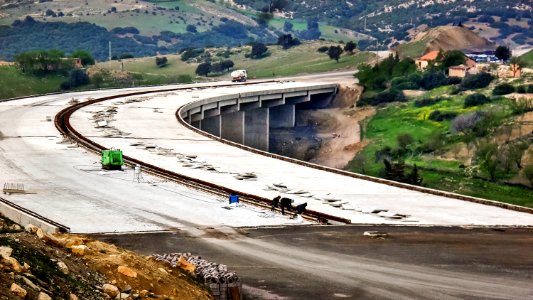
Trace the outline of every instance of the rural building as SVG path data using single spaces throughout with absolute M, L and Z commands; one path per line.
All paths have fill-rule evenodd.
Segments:
M 82 68 L 83 66 L 82 62 L 80 58 L 61 58 L 63 61 L 68 62 L 70 63 L 73 68 Z
M 429 64 L 429 62 L 434 61 L 436 60 L 440 52 L 438 51 L 430 51 L 421 57 L 415 60 L 415 62 L 419 70 L 425 70 Z
M 470 67 L 467 65 L 460 64 L 462 65 L 457 66 L 453 66 L 448 69 L 448 75 L 451 77 L 458 77 L 463 78 L 469 75 L 478 73 L 478 71 L 475 65 Z
M 419 70 L 423 70 L 422 71 L 426 69 L 430 62 L 435 61 L 439 55 L 440 51 L 431 51 L 416 60 L 415 62 Z M 476 61 L 468 56 L 464 55 L 465 61 L 464 65 L 469 68 L 475 68 L 476 66 Z

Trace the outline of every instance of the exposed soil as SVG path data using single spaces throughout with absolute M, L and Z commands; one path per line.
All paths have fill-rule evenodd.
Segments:
M 356 103 L 360 96 L 362 91 L 361 87 L 356 85 L 351 86 L 343 85 L 339 88 L 339 92 L 327 109 L 299 110 L 297 114 L 297 127 L 293 129 L 276 129 L 271 131 L 270 147 L 272 152 L 334 168 L 343 169 L 366 144 L 360 142 L 360 122 L 365 119 L 375 114 L 375 109 L 369 107 L 357 108 Z
M 414 42 L 421 40 L 428 40 L 426 51 L 441 50 L 467 49 L 476 50 L 492 50 L 496 46 L 491 42 L 484 38 L 479 36 L 475 33 L 467 28 L 454 26 L 440 26 L 418 34 L 413 41 Z
M 24 231 L 20 227 L 0 217 L 0 247 L 7 247 L 12 250 L 10 257 L 15 259 L 22 267 L 14 267 L 0 256 L 0 299 L 22 299 L 10 291 L 13 282 L 27 291 L 27 299 L 37 299 L 39 292 L 43 292 L 55 299 L 72 299 L 71 293 L 81 299 L 104 299 L 109 297 L 102 290 L 103 284 L 112 284 L 133 299 L 156 297 L 164 299 L 212 299 L 209 292 L 185 271 L 157 261 L 150 257 L 145 257 L 109 244 L 87 238 L 83 236 L 65 234 L 50 238 L 44 237 L 40 238 L 35 234 Z M 136 277 L 130 277 L 118 272 L 118 266 L 129 268 L 136 273 Z M 88 247 L 83 255 L 73 253 L 73 248 L 66 248 L 81 244 Z M 64 272 L 60 270 L 58 262 L 63 262 L 68 269 Z M 67 242 L 58 246 L 57 241 Z

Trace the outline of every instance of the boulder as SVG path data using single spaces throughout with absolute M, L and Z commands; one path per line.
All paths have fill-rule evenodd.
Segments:
M 139 297 L 141 298 L 145 298 L 149 295 L 149 291 L 147 290 L 141 290 L 139 293 Z
M 3 260 L 3 264 L 13 271 L 18 272 L 20 272 L 24 269 L 16 259 L 12 257 L 8 257 L 8 258 Z
M 40 292 L 38 295 L 37 300 L 52 300 L 52 298 L 47 294 L 43 292 Z
M 75 246 L 83 245 L 83 239 L 74 237 L 72 238 L 68 238 L 64 240 L 64 247 L 69 248 L 73 248 L 71 247 Z
M 14 283 L 13 282 L 10 288 L 11 293 L 12 293 L 22 298 L 25 298 L 27 294 L 27 291 L 18 285 Z
M 69 300 L 79 300 L 79 299 L 76 295 L 71 293 L 69 296 Z
M 6 259 L 10 257 L 13 250 L 12 248 L 5 246 L 1 246 L 0 249 L 0 258 Z
M 86 245 L 79 245 L 77 246 L 73 246 L 71 247 L 72 253 L 77 255 L 82 256 L 88 253 L 89 249 Z
M 104 284 L 102 287 L 103 292 L 113 299 L 117 297 L 118 294 L 119 296 L 119 290 L 116 286 L 109 284 Z
M 35 234 L 39 228 L 36 226 L 32 224 L 28 224 L 25 226 L 25 230 L 30 233 Z
M 69 269 L 65 263 L 61 261 L 58 261 L 57 264 L 58 268 L 63 274 L 68 275 L 69 273 Z
M 178 260 L 178 264 L 180 268 L 187 271 L 191 273 L 194 273 L 196 268 L 197 267 L 193 264 L 187 261 L 187 260 L 184 256 L 180 256 Z
M 38 228 L 35 233 L 36 234 L 38 238 L 43 239 L 44 239 L 45 235 L 44 231 L 40 228 Z
M 136 278 L 137 277 L 137 273 L 135 271 L 130 268 L 126 266 L 119 266 L 117 270 L 118 270 L 119 273 L 132 278 Z

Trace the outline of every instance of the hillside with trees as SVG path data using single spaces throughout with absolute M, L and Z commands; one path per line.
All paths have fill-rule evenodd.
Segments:
M 531 4 L 526 1 L 472 1 L 460 0 L 432 3 L 417 0 L 406 3 L 398 0 L 354 1 L 311 0 L 298 4 L 292 1 L 277 0 L 195 1 L 190 0 L 168 1 L 157 1 L 123 0 L 119 2 L 72 0 L 66 4 L 62 1 L 44 1 L 8 0 L 1 6 L 0 31 L 0 60 L 13 60 L 16 53 L 30 50 L 58 48 L 69 53 L 80 47 L 91 52 L 97 60 L 105 60 L 108 56 L 110 41 L 112 48 L 112 56 L 118 57 L 127 54 L 137 57 L 171 53 L 190 47 L 198 48 L 215 46 L 230 47 L 253 43 L 274 44 L 280 35 L 289 34 L 301 41 L 323 39 L 334 41 L 356 41 L 358 49 L 386 49 L 411 40 L 425 28 L 453 24 L 463 26 L 498 44 L 508 44 L 512 47 L 533 43 L 531 27 Z

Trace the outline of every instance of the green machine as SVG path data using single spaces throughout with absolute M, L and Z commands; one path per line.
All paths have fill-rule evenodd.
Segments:
M 101 159 L 102 169 L 111 170 L 121 170 L 123 164 L 124 164 L 122 152 L 120 149 L 111 149 L 107 150 L 102 150 Z

